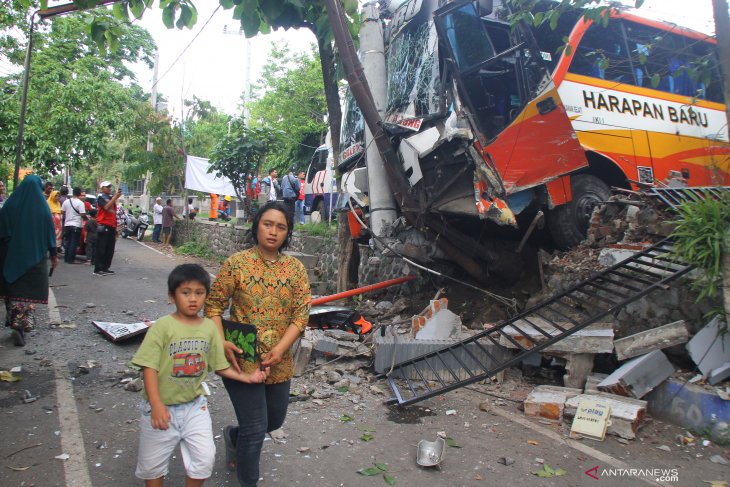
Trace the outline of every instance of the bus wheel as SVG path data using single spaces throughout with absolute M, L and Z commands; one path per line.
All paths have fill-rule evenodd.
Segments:
M 550 232 L 557 247 L 563 251 L 576 246 L 586 238 L 587 231 L 594 208 L 608 199 L 611 195 L 610 188 L 602 181 L 593 175 L 581 174 L 571 177 L 571 187 L 573 199 L 568 204 L 562 205 L 549 212 L 548 217 L 548 224 Z

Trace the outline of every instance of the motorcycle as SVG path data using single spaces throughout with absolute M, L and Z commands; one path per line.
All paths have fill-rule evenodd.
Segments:
M 146 231 L 149 226 L 148 217 L 146 213 L 142 213 L 138 219 L 130 213 L 127 213 L 124 217 L 122 225 L 121 234 L 121 238 L 136 237 L 138 241 L 142 241 Z

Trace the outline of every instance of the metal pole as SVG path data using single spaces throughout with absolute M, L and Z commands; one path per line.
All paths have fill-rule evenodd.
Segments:
M 31 14 L 30 23 L 24 68 L 24 72 L 19 120 L 18 133 L 16 141 L 16 153 L 13 182 L 13 190 L 17 187 L 18 183 L 20 166 L 21 162 L 24 133 L 26 111 L 27 107 L 27 97 L 33 45 L 34 23 L 36 12 Z

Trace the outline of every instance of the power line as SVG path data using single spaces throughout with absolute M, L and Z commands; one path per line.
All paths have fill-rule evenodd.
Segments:
M 188 44 L 177 57 L 175 60 L 167 69 L 157 80 L 153 85 L 153 89 L 157 85 L 182 57 L 190 46 L 191 46 L 212 19 L 213 17 L 221 7 L 219 4 L 210 16 L 205 23 Z

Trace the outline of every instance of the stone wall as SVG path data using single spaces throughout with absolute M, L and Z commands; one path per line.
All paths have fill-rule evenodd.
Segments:
M 188 241 L 195 241 L 207 247 L 213 255 L 222 260 L 234 253 L 252 246 L 249 228 L 223 223 L 214 222 L 202 219 L 176 221 L 172 241 L 174 245 L 180 245 Z M 310 281 L 314 292 L 323 295 L 336 293 L 338 248 L 336 236 L 312 236 L 294 231 L 288 250 L 317 256 L 317 263 L 310 271 Z M 382 256 L 365 245 L 359 245 L 360 263 L 358 270 L 358 285 L 363 286 L 402 276 L 417 271 L 399 258 Z M 418 280 L 392 289 L 400 293 L 407 287 L 411 291 L 417 290 Z M 369 294 L 370 299 L 378 294 Z

